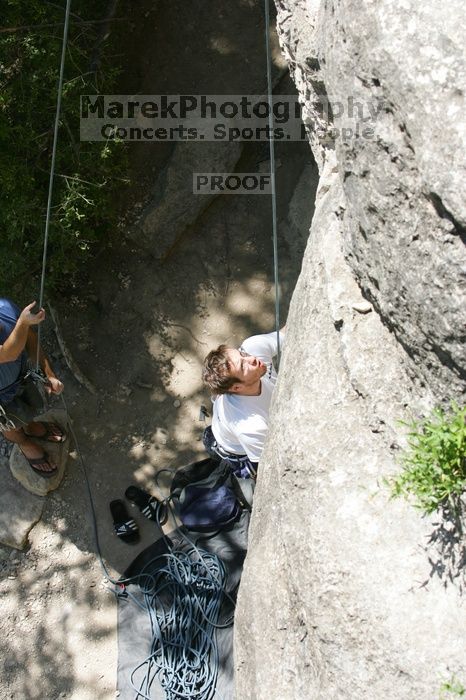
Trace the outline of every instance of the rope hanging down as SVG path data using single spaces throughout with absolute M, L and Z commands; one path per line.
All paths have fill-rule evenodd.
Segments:
M 43 308 L 43 303 L 45 280 L 47 256 L 48 238 L 51 210 L 54 179 L 56 154 L 60 113 L 64 72 L 68 34 L 71 0 L 67 0 L 64 25 L 62 49 L 59 78 L 57 92 L 57 101 L 54 128 L 51 164 L 49 182 L 46 216 L 43 253 L 41 278 L 39 298 L 39 309 Z M 38 338 L 36 362 L 36 372 L 39 373 L 40 340 L 41 328 L 39 323 L 38 330 Z
M 271 187 L 272 219 L 273 245 L 274 267 L 275 303 L 275 320 L 277 339 L 277 363 L 280 364 L 280 337 L 279 335 L 280 325 L 279 304 L 280 306 L 279 289 L 278 266 L 278 246 L 276 192 L 275 177 L 274 123 L 273 112 L 272 75 L 272 67 L 269 32 L 270 24 L 270 17 L 269 0 L 265 0 L 265 30 L 266 44 L 267 66 L 267 84 L 269 113 L 268 117 L 270 138 L 269 139 L 270 163 Z

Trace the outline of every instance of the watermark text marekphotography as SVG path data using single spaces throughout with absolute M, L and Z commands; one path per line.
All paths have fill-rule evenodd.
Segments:
M 81 95 L 80 116 L 80 132 L 82 141 L 106 141 L 111 140 L 134 141 L 268 141 L 308 141 L 308 132 L 302 121 L 301 106 L 296 95 L 274 95 L 270 106 L 267 97 L 256 95 L 134 95 Z M 325 135 L 331 139 L 341 136 L 345 138 L 373 138 L 374 126 L 382 107 L 379 103 L 367 103 L 350 97 L 344 102 L 321 97 L 319 109 L 330 126 Z
M 193 194 L 271 194 L 272 190 L 271 177 L 271 173 L 193 173 Z

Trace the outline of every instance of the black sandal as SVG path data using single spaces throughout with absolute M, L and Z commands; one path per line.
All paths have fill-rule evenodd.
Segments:
M 125 494 L 126 498 L 134 503 L 139 509 L 142 514 L 149 519 L 161 525 L 162 525 L 166 522 L 168 514 L 165 504 L 139 487 L 134 486 L 130 486 L 126 489 Z
M 47 479 L 51 478 L 57 474 L 58 470 L 57 466 L 50 470 L 43 470 L 39 468 L 39 465 L 45 463 L 51 466 L 48 456 L 46 452 L 43 453 L 42 457 L 36 458 L 28 458 L 20 448 L 21 453 L 24 457 L 33 471 L 40 476 Z
M 114 531 L 117 536 L 125 542 L 129 543 L 133 543 L 139 540 L 139 529 L 135 521 L 129 515 L 123 501 L 119 499 L 110 502 L 109 506 L 113 517 Z

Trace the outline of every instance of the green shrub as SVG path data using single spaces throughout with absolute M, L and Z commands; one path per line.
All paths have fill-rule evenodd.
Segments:
M 466 407 L 459 408 L 454 402 L 448 412 L 440 408 L 435 409 L 430 416 L 420 421 L 415 421 L 410 424 L 402 423 L 409 428 L 408 439 L 408 447 L 402 455 L 402 472 L 389 481 L 394 497 L 403 496 L 413 500 L 414 506 L 430 513 L 449 500 L 451 502 L 462 493 L 466 486 Z
M 458 697 L 465 697 L 466 691 L 462 683 L 453 676 L 449 680 L 445 681 L 441 686 L 440 691 L 440 700 L 447 700 L 453 696 Z
M 0 294 L 24 295 L 37 287 L 37 278 L 40 274 L 58 77 L 62 43 L 64 8 L 41 0 L 7 0 L 2 7 L 2 26 L 15 31 L 0 33 L 0 193 Z M 73 5 L 67 50 L 51 222 L 49 236 L 49 256 L 47 288 L 65 288 L 96 248 L 105 241 L 116 222 L 115 193 L 122 187 L 125 158 L 122 143 L 80 143 L 79 126 L 79 103 L 81 94 L 112 91 L 117 72 L 104 58 L 99 75 L 90 71 L 90 62 L 101 24 L 89 24 L 82 21 L 101 19 L 90 0 L 74 0 Z

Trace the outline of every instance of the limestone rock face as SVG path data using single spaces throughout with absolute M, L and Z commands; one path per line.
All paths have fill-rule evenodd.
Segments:
M 13 476 L 9 468 L 8 459 L 4 458 L 0 462 L 0 480 L 1 484 L 0 493 L 0 542 L 14 548 L 22 550 L 26 545 L 28 533 L 35 524 L 41 519 L 44 503 L 44 499 L 27 491 Z
M 141 76 L 142 83 L 138 94 L 205 95 L 217 106 L 227 95 L 264 95 L 267 83 L 266 60 L 262 41 L 257 41 L 258 32 L 263 32 L 263 4 L 252 0 L 241 0 L 221 7 L 216 3 L 214 13 L 209 3 L 196 2 L 186 6 L 181 14 L 177 3 L 158 3 L 159 24 L 176 28 L 177 39 L 155 43 L 150 52 L 151 62 L 166 67 L 159 72 L 150 69 L 147 76 Z M 185 140 L 175 141 L 154 169 L 154 162 L 148 159 L 148 180 L 151 184 L 150 192 L 143 195 L 142 208 L 128 236 L 135 245 L 159 260 L 166 260 L 185 236 L 198 230 L 202 225 L 202 217 L 219 193 L 201 194 L 193 193 L 193 173 L 222 173 L 255 172 L 259 162 L 245 158 L 245 142 L 226 141 L 221 138 L 191 141 L 185 134 Z M 278 48 L 273 41 L 272 47 L 277 52 L 272 78 L 278 84 L 287 70 Z M 175 132 L 181 122 L 174 108 L 173 117 L 162 125 Z M 192 114 L 185 127 L 202 129 L 206 120 L 195 121 Z M 232 120 L 225 121 L 219 110 L 213 118 L 219 125 L 236 126 Z M 257 31 L 245 31 L 245 27 L 259 27 Z M 156 144 L 168 149 L 169 141 Z M 215 114 L 209 108 L 205 114 Z
M 427 412 L 433 405 L 464 394 L 464 223 L 465 219 L 464 74 L 466 64 L 459 27 L 466 21 L 463 4 L 381 0 L 360 3 L 355 0 L 277 0 L 279 34 L 304 106 L 310 141 L 321 175 L 313 221 L 302 270 L 290 308 L 278 382 L 273 401 L 270 432 L 260 464 L 250 531 L 250 542 L 236 610 L 235 647 L 237 698 L 256 700 L 338 700 L 435 698 L 452 675 L 466 685 L 464 595 L 465 586 L 464 539 L 440 513 L 424 518 L 404 501 L 391 501 L 383 478 L 397 471 L 397 456 L 406 439 L 398 420 Z M 348 105 L 348 98 L 381 107 L 376 117 L 340 115 L 339 103 Z M 354 128 L 373 126 L 372 138 L 342 136 L 341 128 Z M 322 109 L 322 95 L 328 95 L 332 109 Z
M 457 0 L 447 4 L 409 0 L 394 3 L 389 0 L 326 2 L 315 0 L 278 0 L 278 28 L 283 50 L 287 56 L 300 94 L 314 154 L 321 167 L 334 148 L 344 195 L 338 209 L 346 256 L 362 289 L 413 360 L 414 369 L 442 399 L 464 393 L 466 370 L 464 347 L 466 312 L 465 296 L 466 190 L 466 62 L 463 39 L 458 30 L 465 18 L 464 4 Z
M 139 223 L 129 234 L 132 239 L 158 259 L 164 259 L 201 214 L 209 205 L 214 198 L 214 194 L 193 195 L 193 174 L 209 172 L 233 172 L 241 151 L 240 143 L 222 143 L 177 143 L 170 160 L 165 169 L 159 174 L 150 200 L 141 215 Z

